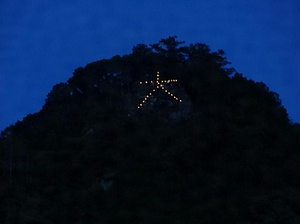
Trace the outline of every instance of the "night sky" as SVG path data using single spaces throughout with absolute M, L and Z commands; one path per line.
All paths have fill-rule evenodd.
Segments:
M 209 45 L 212 50 L 223 49 L 228 59 L 237 70 L 249 78 L 266 83 L 272 91 L 279 93 L 283 104 L 287 109 L 291 119 L 296 122 L 300 122 L 300 20 L 300 0 L 294 0 L 185 0 L 112 0 L 108 1 L 92 0 L 43 0 L 0 0 L 0 130 L 21 119 L 29 113 L 38 112 L 44 103 L 47 94 L 55 84 L 66 81 L 70 77 L 75 68 L 100 59 L 130 53 L 133 46 L 139 43 L 151 44 L 171 35 L 177 35 L 179 39 L 190 43 L 201 42 Z

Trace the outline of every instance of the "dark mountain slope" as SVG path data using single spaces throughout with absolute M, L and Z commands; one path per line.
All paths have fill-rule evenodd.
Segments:
M 76 69 L 68 82 L 55 85 L 47 97 L 45 104 L 39 113 L 28 115 L 23 121 L 9 127 L 1 133 L 0 144 L 1 168 L 0 203 L 0 223 L 153 223 L 300 223 L 300 150 L 300 126 L 289 121 L 288 116 L 276 93 L 270 91 L 265 84 L 248 80 L 231 68 L 222 51 L 212 52 L 205 44 L 192 44 L 186 47 L 173 36 L 149 46 L 141 44 L 134 47 L 131 54 L 98 61 Z M 178 82 L 164 84 L 166 88 L 184 101 L 176 101 L 163 91 L 157 90 L 140 109 L 136 108 L 153 87 L 139 84 L 140 81 L 154 80 L 158 70 L 162 79 L 178 79 Z

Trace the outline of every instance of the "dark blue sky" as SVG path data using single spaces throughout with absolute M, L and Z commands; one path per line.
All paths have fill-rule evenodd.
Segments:
M 153 43 L 171 35 L 176 35 L 187 43 L 202 42 L 208 44 L 213 50 L 224 49 L 228 59 L 237 70 L 249 78 L 266 83 L 272 91 L 278 92 L 293 121 L 300 122 L 300 10 L 300 0 L 294 0 L 183 0 L 112 0 L 108 1 L 92 0 L 0 0 L 0 130 L 22 118 L 29 113 L 33 113 L 39 111 L 44 103 L 45 97 L 55 83 L 68 80 L 75 68 L 103 58 L 108 58 L 114 55 L 130 53 L 133 46 L 139 43 Z

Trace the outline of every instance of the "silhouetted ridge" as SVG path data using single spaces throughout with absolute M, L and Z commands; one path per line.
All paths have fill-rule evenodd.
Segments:
M 212 52 L 207 45 L 200 43 L 186 45 L 173 36 L 151 45 L 139 44 L 134 47 L 131 54 L 100 60 L 78 68 L 67 82 L 57 84 L 47 96 L 45 104 L 39 113 L 31 114 L 3 131 L 0 138 L 0 199 L 0 223 L 110 223 L 171 223 L 298 223 L 300 219 L 300 152 L 300 125 L 290 121 L 277 93 L 272 92 L 264 83 L 247 79 L 230 66 L 223 50 Z M 158 87 L 154 92 L 157 70 L 161 80 L 177 80 L 163 83 L 164 89 Z M 148 95 L 144 104 L 138 109 L 139 104 Z M 149 85 L 139 84 L 148 81 Z

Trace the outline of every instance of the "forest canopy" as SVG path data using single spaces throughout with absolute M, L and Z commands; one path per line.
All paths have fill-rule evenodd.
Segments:
M 278 94 L 272 91 L 263 83 L 248 79 L 234 69 L 222 50 L 212 51 L 205 43 L 186 44 L 175 36 L 171 36 L 151 45 L 141 44 L 134 46 L 130 54 L 100 60 L 76 69 L 67 82 L 57 84 L 47 96 L 45 103 L 40 112 L 26 116 L 23 120 L 6 128 L 0 135 L 0 223 L 6 224 L 13 223 L 150 223 L 300 223 L 300 125 L 291 122 Z M 160 80 L 177 80 L 156 84 L 158 71 Z M 156 91 L 149 95 L 152 89 L 157 87 Z M 149 85 L 140 84 L 149 80 Z

